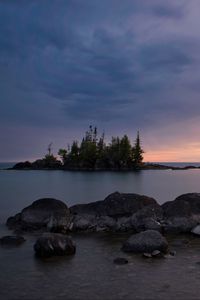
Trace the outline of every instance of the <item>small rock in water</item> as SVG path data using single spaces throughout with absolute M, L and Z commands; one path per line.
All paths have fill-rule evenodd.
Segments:
M 161 251 L 157 250 L 155 250 L 150 254 L 154 257 L 161 257 L 162 255 Z
M 143 253 L 143 257 L 148 258 L 152 258 L 152 254 L 150 253 Z
M 172 256 L 175 256 L 176 255 L 176 251 L 174 250 L 172 250 L 168 253 Z
M 121 265 L 129 263 L 127 262 L 129 261 L 125 258 L 121 257 L 118 257 L 114 259 L 113 262 L 118 265 Z
M 76 246 L 74 242 L 73 242 L 71 238 L 65 235 L 57 233 L 45 233 L 40 237 L 39 237 L 34 245 L 34 249 L 37 256 L 40 257 L 47 258 L 53 256 L 71 255 L 75 254 L 76 250 Z
M 17 246 L 23 243 L 24 241 L 25 243 L 25 241 L 24 237 L 20 236 L 5 236 L 1 238 L 0 239 L 0 244 L 6 246 Z
M 191 232 L 192 233 L 196 235 L 200 235 L 200 225 L 198 225 L 192 229 Z

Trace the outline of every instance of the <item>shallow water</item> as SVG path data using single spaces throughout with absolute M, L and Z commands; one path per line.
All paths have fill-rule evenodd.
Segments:
M 77 244 L 77 253 L 72 257 L 55 258 L 47 261 L 40 261 L 34 257 L 33 246 L 36 236 L 26 236 L 27 241 L 18 248 L 0 248 L 0 264 L 1 268 L 0 285 L 0 299 L 6 300 L 31 299 L 90 299 L 178 299 L 200 299 L 199 283 L 200 277 L 200 253 L 200 239 L 190 237 L 190 244 L 177 247 L 172 245 L 173 237 L 168 237 L 172 248 L 177 251 L 176 257 L 165 259 L 145 259 L 138 255 L 128 255 L 121 252 L 121 244 L 127 238 L 128 234 L 115 234 L 97 233 L 95 234 L 74 234 L 73 238 Z M 173 171 L 147 170 L 149 171 L 120 173 L 110 172 L 73 172 L 51 171 L 0 171 L 0 213 L 1 219 L 0 236 L 10 233 L 3 224 L 8 216 L 19 211 L 36 199 L 42 197 L 55 197 L 64 201 L 69 205 L 88 202 L 102 199 L 110 193 L 117 190 L 121 192 L 134 192 L 154 197 L 161 203 L 170 200 L 183 193 L 200 191 L 200 170 Z M 128 265 L 118 266 L 113 263 L 113 259 L 120 256 L 128 258 Z

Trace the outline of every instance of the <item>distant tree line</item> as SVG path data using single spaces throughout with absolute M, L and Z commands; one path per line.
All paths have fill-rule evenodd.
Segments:
M 97 127 L 90 126 L 88 132 L 87 130 L 80 144 L 76 140 L 66 149 L 59 149 L 58 154 L 61 159 L 63 167 L 67 169 L 93 169 L 91 170 L 100 169 L 133 169 L 138 168 L 142 165 L 143 161 L 143 154 L 144 152 L 141 146 L 139 131 L 133 146 L 129 138 L 126 134 L 122 138 L 118 137 L 112 137 L 111 141 L 107 145 L 105 142 L 105 138 L 104 133 L 98 136 Z M 45 157 L 48 159 L 49 154 Z

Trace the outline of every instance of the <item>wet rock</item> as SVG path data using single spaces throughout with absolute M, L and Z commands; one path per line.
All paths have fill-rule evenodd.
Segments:
M 162 225 L 162 227 L 165 232 L 176 233 L 186 233 L 191 232 L 191 229 L 196 226 L 197 222 L 193 217 L 170 217 L 172 218 L 165 219 L 165 221 Z
M 176 255 L 176 251 L 174 250 L 170 250 L 169 253 L 169 255 L 174 256 Z
M 189 232 L 196 226 L 200 223 L 200 194 L 198 193 L 188 193 L 190 194 L 185 194 L 178 197 L 173 201 L 167 202 L 162 205 L 163 212 L 165 221 L 166 221 L 164 227 L 165 231 L 171 231 L 180 233 L 181 232 Z
M 70 212 L 66 204 L 59 200 L 49 198 L 40 199 L 35 201 L 29 206 L 25 208 L 19 213 L 13 217 L 8 218 L 7 222 L 7 226 L 11 229 L 15 229 L 29 231 L 42 229 L 47 231 L 62 232 L 66 232 L 69 228 L 71 220 Z
M 164 236 L 161 235 L 160 232 L 153 230 L 147 230 L 133 235 L 124 243 L 122 248 L 125 252 L 144 253 L 151 253 L 155 250 L 158 250 L 165 253 L 168 249 L 168 243 Z
M 158 203 L 154 199 L 146 196 L 135 194 L 128 194 L 116 192 L 111 194 L 107 197 L 104 200 L 86 204 L 81 204 L 70 207 L 70 211 L 74 214 L 82 215 L 86 214 L 87 215 L 104 216 L 115 217 L 130 216 L 134 213 L 146 206 L 154 204 L 156 205 Z
M 128 260 L 126 258 L 120 257 L 118 257 L 114 259 L 113 262 L 118 265 L 121 265 L 128 264 Z
M 155 250 L 151 253 L 152 257 L 162 257 L 162 255 L 161 251 L 157 250 Z
M 163 214 L 162 209 L 159 205 L 155 204 L 153 204 L 145 207 L 139 210 L 139 211 L 132 215 L 131 220 L 131 228 L 138 232 L 151 229 L 161 231 L 162 227 L 161 220 L 162 222 Z
M 191 232 L 192 233 L 196 235 L 200 235 L 200 225 L 198 225 L 192 229 Z
M 96 220 L 97 224 L 97 228 L 104 231 L 111 231 L 115 230 L 116 226 L 116 222 L 114 218 L 107 216 L 100 216 L 102 217 L 97 217 Z
M 73 217 L 72 226 L 71 230 L 74 231 L 80 231 L 91 230 L 95 230 L 96 226 L 96 221 L 94 217 L 95 216 L 85 215 L 76 215 Z
M 82 230 L 111 231 L 125 231 L 135 229 L 134 226 L 141 229 L 138 231 L 148 228 L 155 228 L 156 226 L 160 228 L 160 226 L 157 221 L 158 217 L 158 210 L 161 209 L 160 207 L 154 199 L 146 196 L 142 196 L 137 194 L 123 194 L 116 192 L 111 194 L 102 201 L 95 202 L 86 204 L 75 205 L 70 208 L 71 213 L 73 216 L 73 221 L 74 225 L 72 228 L 76 230 Z M 141 214 L 136 215 L 133 219 L 133 215 L 138 213 L 138 211 L 141 211 Z M 151 205 L 151 209 L 145 209 L 150 207 Z
M 20 236 L 5 236 L 1 238 L 0 239 L 0 245 L 5 246 L 16 246 L 20 245 L 26 241 L 24 237 Z
M 34 249 L 36 254 L 38 257 L 47 258 L 53 256 L 71 255 L 75 254 L 76 250 L 76 248 L 75 244 L 70 237 L 63 234 L 55 233 L 45 233 L 40 237 L 39 237 L 34 245 Z
M 124 216 L 126 217 L 121 217 L 116 220 L 116 224 L 115 231 L 117 231 L 124 232 L 129 230 L 132 229 L 131 221 L 131 217 L 128 217 Z
M 152 254 L 150 253 L 143 253 L 143 257 L 148 258 L 152 258 Z

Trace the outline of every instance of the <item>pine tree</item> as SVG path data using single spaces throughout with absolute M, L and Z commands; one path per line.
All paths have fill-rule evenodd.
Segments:
M 143 161 L 143 154 L 144 152 L 142 148 L 141 149 L 140 135 L 138 130 L 136 141 L 135 139 L 135 144 L 133 148 L 133 159 L 134 167 L 140 167 Z

